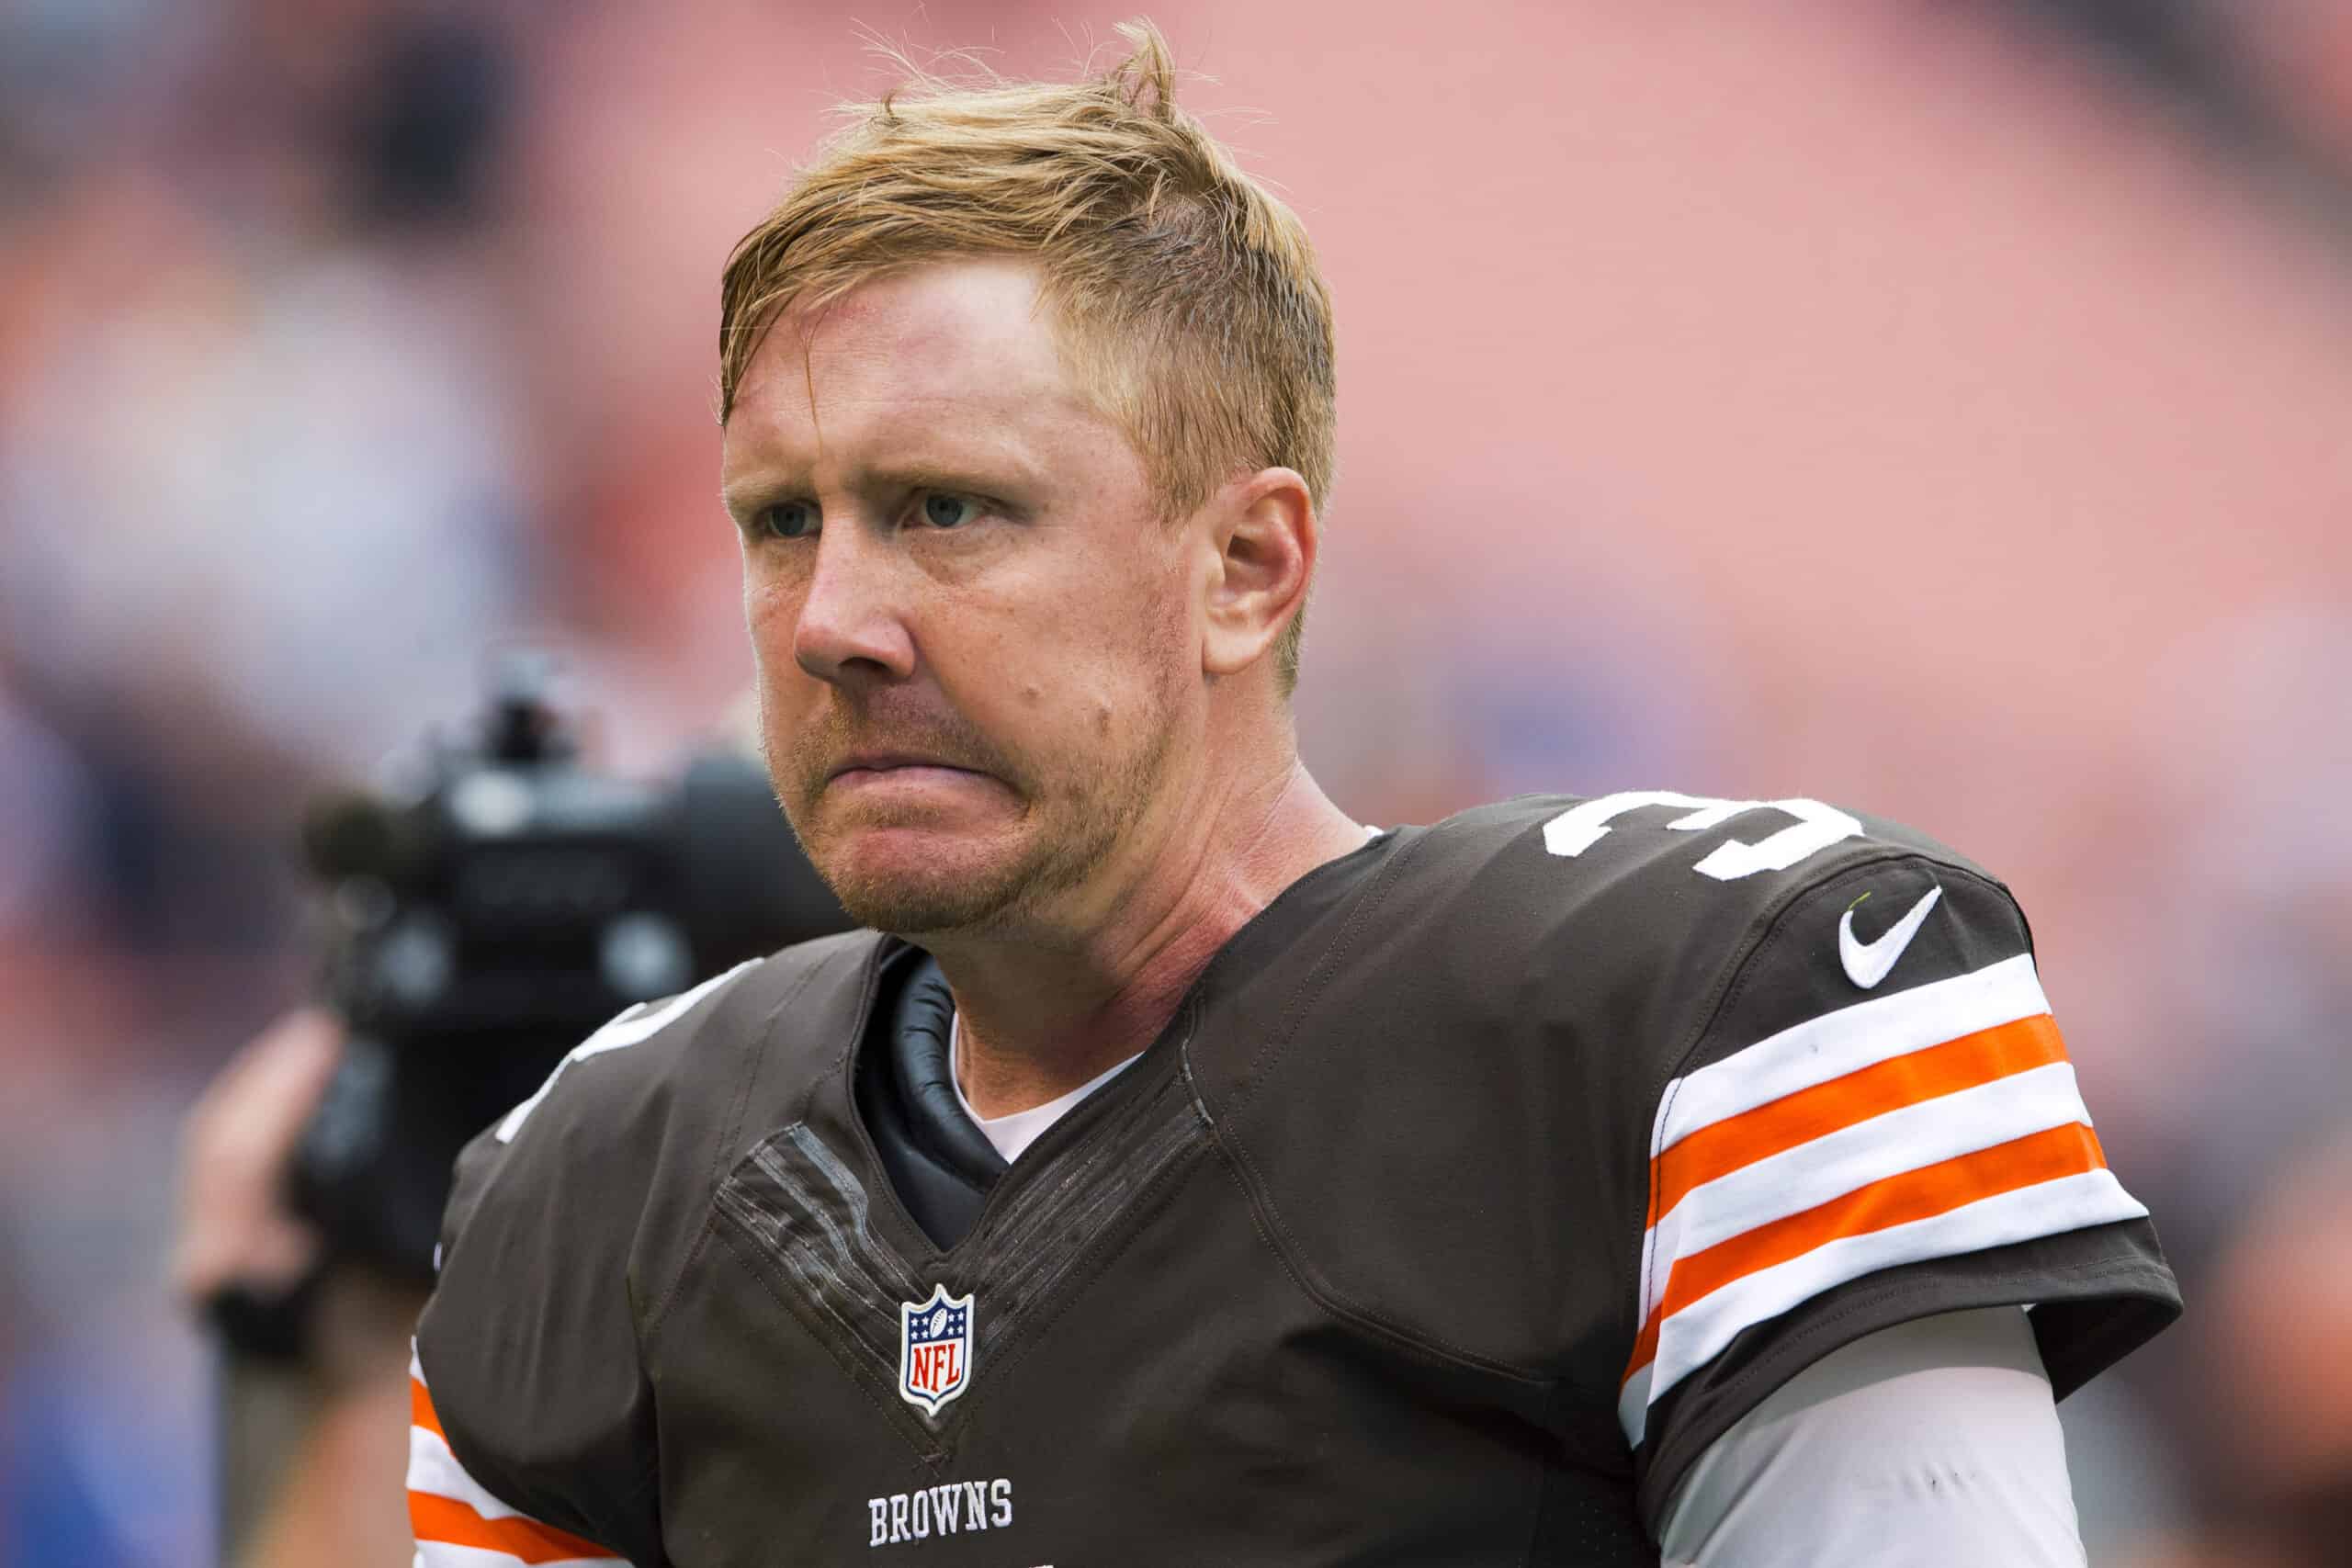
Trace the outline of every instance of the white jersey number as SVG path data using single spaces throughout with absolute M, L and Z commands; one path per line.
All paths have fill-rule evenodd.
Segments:
M 1683 807 L 1687 814 L 1664 824 L 1668 830 L 1695 831 L 1716 827 L 1733 817 L 1758 810 L 1777 811 L 1797 820 L 1752 843 L 1735 840 L 1719 845 L 1695 865 L 1698 873 L 1727 882 L 1762 872 L 1784 870 L 1844 840 L 1864 835 L 1860 822 L 1849 814 L 1807 797 L 1768 801 L 1736 801 L 1691 796 L 1670 791 L 1623 792 L 1584 802 L 1545 823 L 1544 832 L 1546 848 L 1554 856 L 1577 857 L 1609 832 L 1611 819 L 1645 807 Z
M 511 1143 L 567 1068 L 582 1060 L 643 1043 L 691 1010 L 695 1004 L 760 960 L 748 960 L 663 1002 L 637 1004 L 621 1012 L 560 1059 L 538 1089 L 507 1113 L 497 1125 L 495 1135 L 499 1143 Z

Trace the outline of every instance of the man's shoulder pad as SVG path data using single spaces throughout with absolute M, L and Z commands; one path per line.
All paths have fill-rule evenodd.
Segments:
M 1814 884 L 1846 863 L 1895 854 L 1916 854 L 1973 871 L 1979 870 L 1948 846 L 1899 823 L 1803 796 L 1766 801 L 1725 799 L 1646 789 L 1594 796 L 1534 794 L 1470 809 L 1424 829 L 1430 840 L 1419 855 L 1424 875 L 1484 872 L 1512 863 L 1528 877 L 1548 862 L 1547 900 L 1600 897 L 1630 888 L 1687 893 L 1704 885 L 1723 890 L 1728 900 L 1758 907 L 1784 891 Z
M 713 1183 L 730 1162 L 731 1143 L 816 1077 L 844 1048 L 881 940 L 867 932 L 799 945 L 717 976 L 680 996 L 631 1008 L 568 1054 L 538 1091 L 474 1139 L 458 1160 L 435 1294 L 418 1327 L 418 1351 L 452 1450 L 478 1482 L 531 1515 L 616 1544 L 649 1539 L 628 1521 L 652 1430 L 638 1355 L 640 1308 L 665 1299 L 697 1239 Z
M 1656 1114 L 1665 1088 L 1713 1034 L 1720 1009 L 1737 993 L 1736 1032 L 1761 1027 L 1765 1011 L 1833 1006 L 1838 976 L 1838 909 L 1813 919 L 1823 897 L 1855 898 L 1857 876 L 1877 886 L 1860 934 L 1871 942 L 1925 871 L 1951 884 L 1946 905 L 2007 902 L 1941 846 L 1894 826 L 1808 801 L 1752 804 L 1650 791 L 1640 795 L 1521 797 L 1398 832 L 1376 875 L 1291 949 L 1231 1050 L 1204 1036 L 1191 1057 L 1226 1145 L 1237 1151 L 1303 1278 L 1327 1300 L 1439 1352 L 1606 1385 L 1622 1374 L 1634 1334 Z M 1909 984 L 1916 958 L 1889 985 Z
M 1983 874 L 1950 847 L 1897 822 L 1808 798 L 1728 800 L 1667 791 L 1626 791 L 1606 795 L 1531 795 L 1470 809 L 1421 830 L 1428 840 L 1418 854 L 1419 876 L 1461 879 L 1492 896 L 1508 897 L 1516 881 L 1538 886 L 1546 905 L 1654 892 L 1668 899 L 1703 888 L 1718 889 L 1722 901 L 1758 908 L 1790 890 L 1811 886 L 1849 863 L 1902 854 L 1917 855 Z
M 769 1026 L 793 999 L 793 1012 L 809 1027 L 786 1029 L 782 1044 L 821 1047 L 822 1021 L 840 1009 L 824 1006 L 825 992 L 856 985 L 862 963 L 876 942 L 871 932 L 851 932 L 798 944 L 768 957 L 746 961 L 677 995 L 636 1005 L 620 1013 L 564 1055 L 537 1092 L 502 1117 L 488 1134 L 499 1144 L 514 1145 L 539 1121 L 585 1126 L 639 1124 L 646 1111 L 668 1111 L 691 1105 L 742 1068 L 746 1053 L 768 1045 Z
M 1659 791 L 1633 797 L 1520 797 L 1398 833 L 1351 897 L 1326 904 L 1263 975 L 1227 1035 L 1208 1018 L 1189 1058 L 1224 1142 L 1244 1162 L 1295 1268 L 1326 1301 L 1430 1348 L 1537 1375 L 1606 1383 L 1622 1372 L 1632 1338 L 1654 1119 L 1661 1091 L 1684 1064 L 1762 932 L 1822 874 L 1852 857 L 1917 855 L 1920 840 L 1877 838 L 1875 825 L 1822 806 L 1714 802 Z
M 1984 879 L 1982 871 L 1948 848 L 1899 824 L 1806 799 L 1733 802 L 1662 790 L 1595 796 L 1527 795 L 1465 812 L 1424 830 L 1383 910 L 1406 941 L 1451 970 L 1484 974 L 1490 983 L 1613 1025 L 1610 1032 L 1660 1043 L 1684 1038 L 1729 958 L 1781 910 L 1807 891 L 1854 867 L 1883 861 L 1924 860 Z
M 566 1055 L 536 1092 L 477 1136 L 459 1157 L 456 1188 L 443 1230 L 447 1246 L 487 1207 L 533 1213 L 586 1188 L 597 1192 L 618 1247 L 651 1206 L 691 1211 L 700 1176 L 722 1159 L 730 1125 L 756 1110 L 745 1102 L 754 1078 L 777 1100 L 790 1096 L 844 1049 L 879 939 L 869 933 L 851 933 L 797 945 L 714 976 L 684 994 L 628 1009 Z

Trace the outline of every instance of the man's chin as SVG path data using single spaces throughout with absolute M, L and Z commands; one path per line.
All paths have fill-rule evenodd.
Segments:
M 1016 897 L 968 884 L 926 886 L 878 881 L 833 884 L 833 890 L 848 915 L 861 926 L 913 940 L 943 933 L 985 928 L 1001 920 L 1016 901 Z
M 943 852 L 940 846 L 878 844 L 867 840 L 841 846 L 837 852 L 812 856 L 818 870 L 851 918 L 864 927 L 908 937 L 986 926 L 1002 918 L 1018 901 L 1024 879 L 1010 867 L 968 863 L 974 858 Z

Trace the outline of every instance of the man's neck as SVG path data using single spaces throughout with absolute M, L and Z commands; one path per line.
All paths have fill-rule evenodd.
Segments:
M 1170 833 L 1156 859 L 1130 881 L 1114 905 L 1083 928 L 947 937 L 926 943 L 939 960 L 956 996 L 962 1033 L 960 1087 L 979 1115 L 998 1117 L 1057 1099 L 1147 1047 L 1162 1032 L 1202 970 L 1236 932 L 1299 877 L 1364 843 L 1364 829 L 1335 807 L 1296 761 L 1263 789 L 1229 797 L 1191 834 Z

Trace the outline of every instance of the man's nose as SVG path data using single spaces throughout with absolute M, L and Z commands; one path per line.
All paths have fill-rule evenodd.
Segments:
M 878 538 L 856 521 L 829 522 L 818 539 L 813 572 L 796 627 L 794 651 L 798 665 L 811 676 L 836 684 L 907 679 L 913 671 L 914 653 L 901 600 L 908 579 L 890 540 Z

